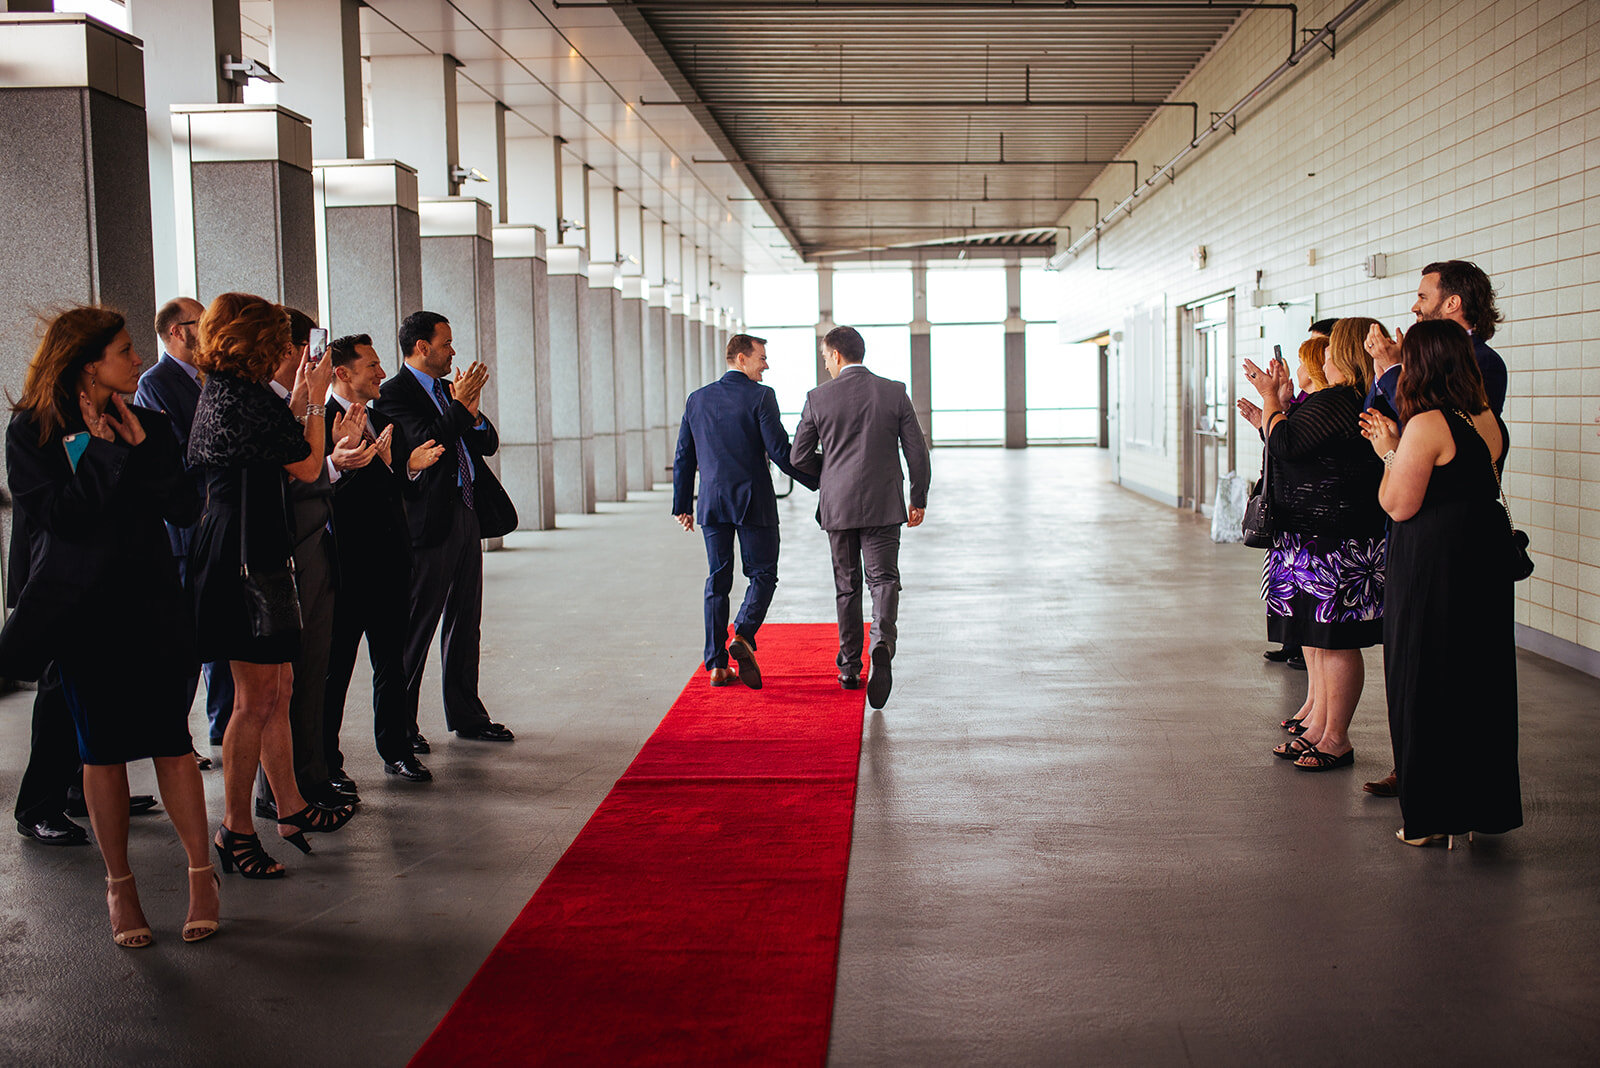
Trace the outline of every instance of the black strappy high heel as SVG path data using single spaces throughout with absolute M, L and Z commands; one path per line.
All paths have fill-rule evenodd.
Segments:
M 222 825 L 213 841 L 224 873 L 230 873 L 237 867 L 240 875 L 248 879 L 276 879 L 286 876 L 286 870 L 280 866 L 273 870 L 277 863 L 262 847 L 258 835 L 237 833 Z
M 313 804 L 307 804 L 303 809 L 289 816 L 278 818 L 277 823 L 281 826 L 287 825 L 297 829 L 293 835 L 283 836 L 283 840 L 293 845 L 307 855 L 312 851 L 311 846 L 304 837 L 306 832 L 319 833 L 330 833 L 343 827 L 354 815 L 354 807 L 323 808 Z

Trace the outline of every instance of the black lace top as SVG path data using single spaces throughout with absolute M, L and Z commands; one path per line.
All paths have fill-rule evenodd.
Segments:
M 199 399 L 189 441 L 188 461 L 191 465 L 228 466 L 263 465 L 280 466 L 304 459 L 312 451 L 302 428 L 285 403 L 267 386 L 228 373 L 208 374 Z
M 1294 408 L 1286 418 L 1274 420 L 1266 447 L 1271 463 L 1268 476 L 1275 525 L 1280 531 L 1347 538 L 1382 535 L 1386 518 L 1377 500 L 1383 469 L 1369 442 L 1360 435 L 1359 418 L 1363 396 L 1354 386 L 1338 385 L 1318 390 Z

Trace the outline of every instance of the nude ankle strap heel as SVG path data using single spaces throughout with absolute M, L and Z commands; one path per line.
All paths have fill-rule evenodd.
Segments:
M 153 933 L 148 926 L 118 932 L 113 925 L 113 939 L 116 945 L 125 948 L 142 948 L 153 944 Z M 108 912 L 110 907 L 111 887 L 130 881 L 135 877 L 131 872 L 121 877 L 114 878 L 107 876 L 105 880 L 108 888 Z
M 201 941 L 215 934 L 219 928 L 219 922 L 212 920 L 194 920 L 185 924 L 180 934 L 184 942 L 189 943 Z M 214 884 L 220 885 L 220 879 L 213 864 L 200 867 L 188 867 L 187 871 L 191 875 L 210 872 Z

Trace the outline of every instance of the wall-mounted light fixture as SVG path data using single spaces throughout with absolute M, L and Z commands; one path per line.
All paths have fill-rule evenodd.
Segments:
M 583 231 L 586 229 L 585 225 L 581 222 L 568 219 L 561 219 L 558 224 L 558 243 L 563 240 L 567 232 L 574 230 Z
M 1364 262 L 1364 272 L 1367 278 L 1380 279 L 1387 277 L 1387 259 L 1386 254 L 1379 253 L 1368 256 Z
M 222 75 L 225 80 L 241 85 L 253 80 L 277 84 L 281 84 L 283 80 L 263 64 L 253 59 L 240 59 L 230 55 L 223 55 L 221 62 Z
M 1208 254 L 1206 246 L 1202 245 L 1195 245 L 1190 252 L 1190 259 L 1193 269 L 1197 271 L 1204 269 L 1206 265 Z
M 488 182 L 489 178 L 476 168 L 467 168 L 456 164 L 451 170 L 451 180 L 458 185 L 471 181 L 480 182 Z

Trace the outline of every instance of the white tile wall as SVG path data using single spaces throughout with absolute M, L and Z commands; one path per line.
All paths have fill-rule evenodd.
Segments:
M 1318 316 L 1368 314 L 1391 324 L 1406 324 L 1420 267 L 1434 259 L 1473 259 L 1494 279 L 1506 320 L 1492 342 L 1511 369 L 1506 414 L 1512 443 L 1506 482 L 1518 523 L 1532 535 L 1536 577 L 1517 586 L 1517 622 L 1600 652 L 1600 3 L 1593 0 L 1403 0 L 1372 4 L 1338 31 L 1337 55 L 1306 60 L 1242 113 L 1236 134 L 1218 134 L 1168 183 L 1141 194 L 1132 214 L 1104 228 L 1097 272 L 1092 247 L 1061 272 L 1063 334 L 1073 339 L 1120 327 L 1120 310 L 1167 295 L 1170 339 L 1176 339 L 1178 310 L 1189 302 L 1238 288 L 1236 343 L 1241 358 L 1259 353 L 1260 316 L 1246 298 L 1257 269 L 1271 301 L 1317 296 Z M 1287 14 L 1249 12 L 1173 99 L 1199 101 L 1202 113 L 1228 110 L 1287 55 Z M 1120 457 L 1122 479 L 1173 498 L 1180 492 L 1179 365 L 1169 339 L 1169 448 L 1165 454 L 1127 450 Z M 1175 156 L 1189 136 L 1188 116 L 1168 108 L 1123 150 L 1146 173 Z M 1127 194 L 1125 168 L 1114 168 L 1091 189 L 1107 209 Z M 1320 26 L 1346 6 L 1346 0 L 1301 4 L 1300 26 Z M 1240 468 L 1259 466 L 1259 442 L 1240 420 Z M 1388 256 L 1388 278 L 1373 281 L 1362 274 L 1366 255 Z M 1062 217 L 1078 236 L 1093 224 L 1091 207 Z M 1203 243 L 1209 265 L 1194 271 L 1188 250 Z

